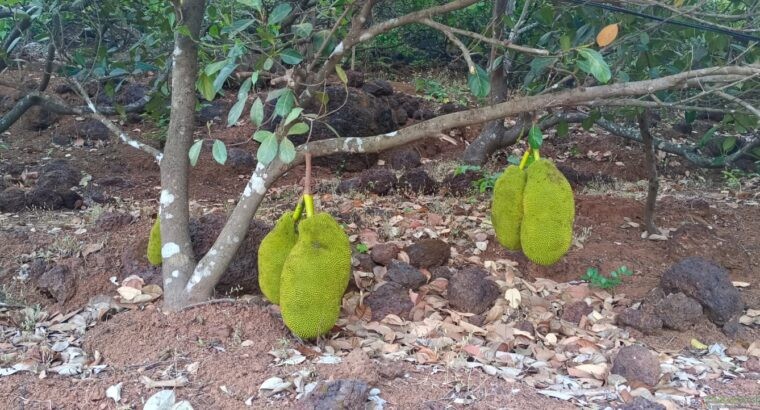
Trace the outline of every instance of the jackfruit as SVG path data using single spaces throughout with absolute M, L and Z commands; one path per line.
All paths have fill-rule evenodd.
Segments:
M 511 250 L 520 250 L 520 234 L 521 222 L 523 218 L 523 194 L 526 182 L 526 173 L 517 166 L 511 164 L 496 181 L 494 186 L 491 213 L 491 217 L 496 236 L 501 245 Z
M 258 280 L 261 291 L 268 300 L 275 304 L 279 304 L 280 294 L 280 279 L 283 265 L 288 255 L 293 247 L 296 243 L 297 238 L 295 225 L 296 221 L 293 212 L 286 212 L 279 219 L 272 230 L 264 237 L 259 246 L 258 253 Z
M 531 261 L 540 265 L 550 265 L 558 262 L 570 248 L 572 241 L 572 232 L 575 213 L 573 191 L 568 181 L 552 162 L 546 159 L 540 159 L 531 164 L 526 170 L 527 178 L 523 196 L 523 217 L 520 233 L 520 240 L 523 252 Z
M 284 263 L 280 283 L 280 303 L 282 316 L 286 325 L 294 334 L 303 339 L 313 339 L 330 331 L 339 317 L 342 301 L 351 273 L 351 252 L 348 236 L 336 221 L 328 213 L 319 213 L 301 221 L 298 226 L 298 239 Z
M 162 264 L 161 246 L 160 218 L 156 218 L 156 220 L 150 231 L 148 244 L 147 247 L 147 258 L 150 264 L 154 266 L 158 266 Z

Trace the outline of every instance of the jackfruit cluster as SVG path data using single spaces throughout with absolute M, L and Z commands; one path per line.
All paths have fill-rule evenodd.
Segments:
M 492 208 L 492 219 L 497 238 L 502 245 L 511 250 L 520 250 L 532 261 L 540 265 L 551 265 L 560 260 L 570 248 L 572 241 L 572 231 L 575 213 L 574 200 L 572 189 L 568 181 L 552 162 L 546 159 L 538 159 L 523 171 L 514 166 L 509 166 L 495 184 Z
M 496 181 L 494 187 L 492 205 L 492 221 L 496 234 L 497 239 L 501 245 L 511 250 L 516 251 L 521 249 L 520 242 L 520 229 L 523 216 L 523 194 L 526 181 L 526 173 L 517 166 L 511 164 Z
M 339 224 L 328 213 L 319 213 L 304 219 L 297 223 L 293 213 L 286 213 L 262 242 L 258 251 L 259 275 L 259 284 L 267 299 L 280 305 L 283 319 L 286 325 L 294 334 L 303 339 L 313 339 L 329 332 L 338 320 L 343 296 L 349 281 L 351 272 L 351 253 L 349 238 Z
M 296 230 L 296 222 L 293 212 L 286 212 L 279 219 L 272 230 L 266 235 L 260 244 L 258 251 L 258 279 L 260 288 L 265 297 L 274 304 L 279 304 L 280 296 L 280 279 L 283 266 L 288 255 L 295 244 L 297 239 Z
M 150 264 L 154 266 L 158 266 L 162 264 L 161 246 L 160 218 L 156 218 L 156 220 L 153 225 L 150 232 L 149 237 L 147 248 L 147 258 Z

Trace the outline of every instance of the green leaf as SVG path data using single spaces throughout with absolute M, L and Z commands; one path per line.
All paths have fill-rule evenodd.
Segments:
M 524 86 L 528 86 L 541 76 L 545 70 L 556 62 L 558 58 L 550 57 L 536 57 L 531 60 L 530 66 L 530 70 L 525 77 L 523 82 Z
M 290 127 L 288 131 L 288 135 L 297 135 L 306 133 L 309 131 L 309 127 L 306 123 L 302 122 L 299 122 Z
M 582 48 L 577 51 L 584 59 L 577 62 L 579 68 L 587 73 L 592 75 L 601 83 L 606 83 L 610 80 L 612 75 L 609 67 L 602 56 L 598 51 L 586 48 Z
M 286 116 L 290 112 L 293 107 L 295 103 L 295 96 L 293 92 L 288 88 L 286 88 L 286 92 L 281 95 L 276 104 L 275 109 L 275 114 L 282 117 Z
M 246 102 L 246 98 L 237 100 L 237 101 L 230 110 L 228 114 L 227 123 L 227 127 L 230 127 L 236 123 L 239 119 L 242 114 Z
M 490 92 L 490 79 L 488 73 L 482 68 L 478 64 L 474 67 L 476 68 L 475 73 L 468 74 L 468 82 L 469 88 L 473 95 L 479 98 L 483 98 L 487 96 Z
M 543 135 L 540 127 L 535 123 L 531 128 L 528 135 L 528 143 L 532 149 L 537 150 L 541 148 L 543 141 Z
M 564 137 L 568 135 L 569 133 L 569 125 L 567 121 L 560 121 L 557 126 L 556 130 L 559 137 Z
M 313 27 L 311 23 L 306 22 L 304 23 L 292 25 L 292 29 L 293 33 L 298 37 L 303 38 L 308 38 L 313 31 Z
M 343 69 L 340 65 L 336 65 L 335 68 L 336 73 L 341 81 L 345 84 L 347 84 L 348 80 L 347 75 Z
M 270 70 L 273 66 L 274 64 L 274 60 L 270 57 L 268 57 L 264 62 L 262 66 L 262 68 L 266 71 Z
M 572 40 L 570 36 L 566 34 L 560 37 L 560 46 L 563 52 L 564 51 L 568 51 L 572 46 Z
M 297 118 L 302 112 L 304 108 L 297 107 L 293 109 L 292 109 L 285 119 L 284 124 L 285 125 L 287 125 Z
M 245 80 L 238 91 L 238 100 L 244 99 L 243 100 L 247 99 L 249 93 L 252 87 L 252 79 L 250 76 L 249 78 Z
M 712 139 L 716 132 L 719 128 L 717 125 L 712 127 L 707 131 L 705 133 L 698 143 L 697 145 L 701 148 L 703 147 Z
M 260 0 L 236 0 L 240 3 L 250 7 L 254 9 L 259 12 L 261 11 L 262 7 L 262 1 Z
M 199 76 L 196 86 L 197 90 L 200 92 L 204 99 L 208 101 L 212 101 L 216 94 L 211 77 L 210 77 L 204 73 Z
M 279 88 L 281 89 L 277 89 L 269 91 L 268 96 L 267 94 L 266 101 L 268 102 L 276 99 L 283 95 L 284 93 L 288 91 L 288 88 Z
M 189 152 L 189 158 L 191 165 L 191 166 L 195 166 L 197 163 L 201 150 L 203 144 L 203 140 L 201 138 L 200 140 L 196 140 L 194 144 L 190 147 Z
M 274 133 L 270 133 L 261 143 L 257 151 L 257 157 L 258 161 L 264 165 L 268 164 L 276 157 L 278 150 L 278 145 L 277 138 Z
M 264 107 L 261 99 L 257 97 L 253 103 L 250 112 L 250 118 L 253 123 L 259 128 L 263 122 L 264 116 Z
M 279 155 L 280 159 L 283 163 L 288 164 L 292 162 L 295 158 L 296 152 L 294 144 L 286 137 L 280 142 Z
M 269 16 L 267 23 L 269 25 L 273 25 L 278 23 L 285 19 L 292 11 L 292 6 L 288 3 L 279 3 L 274 9 Z
M 267 139 L 275 135 L 271 132 L 266 130 L 258 130 L 253 134 L 252 138 L 256 141 L 260 143 L 262 143 Z
M 235 69 L 239 65 L 235 64 L 227 64 L 220 70 L 215 79 L 213 83 L 214 91 L 219 92 L 222 88 L 227 79 L 230 75 Z
M 292 49 L 286 49 L 281 52 L 280 57 L 284 64 L 294 65 L 298 64 L 303 60 L 303 56 L 296 50 Z
M 212 156 L 217 163 L 224 165 L 227 159 L 227 150 L 225 144 L 221 140 L 215 139 L 212 148 Z
M 737 140 L 735 137 L 728 137 L 722 140 L 722 149 L 723 153 L 728 153 L 732 151 L 736 146 Z

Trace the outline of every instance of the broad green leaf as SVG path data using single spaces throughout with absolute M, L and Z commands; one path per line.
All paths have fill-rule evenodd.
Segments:
M 239 119 L 242 114 L 246 101 L 245 97 L 244 99 L 239 99 L 233 106 L 228 114 L 227 123 L 227 127 L 230 127 L 236 123 Z
M 543 135 L 541 129 L 537 124 L 533 124 L 529 132 L 528 137 L 528 142 L 531 148 L 535 150 L 540 149 L 543 143 Z
M 260 12 L 262 8 L 262 1 L 260 0 L 236 0 L 240 3 L 250 7 Z
M 577 62 L 579 68 L 587 73 L 592 75 L 601 83 L 607 83 L 611 78 L 611 72 L 609 67 L 602 56 L 598 51 L 586 48 L 582 48 L 577 50 L 584 59 Z
M 266 99 L 267 102 L 274 100 L 278 98 L 286 92 L 288 91 L 288 88 L 279 88 L 281 89 L 270 90 L 267 96 Z
M 215 139 L 212 148 L 212 155 L 215 161 L 222 165 L 226 163 L 227 157 L 227 150 L 225 144 L 221 140 Z
M 296 50 L 292 49 L 286 49 L 281 52 L 280 57 L 284 64 L 294 65 L 298 64 L 303 60 L 303 56 Z
M 349 83 L 348 82 L 347 74 L 346 73 L 340 65 L 336 65 L 335 68 L 336 73 L 341 81 L 345 84 Z
M 722 140 L 722 150 L 724 153 L 728 153 L 732 151 L 736 146 L 737 140 L 735 137 L 728 137 Z
M 250 118 L 253 123 L 259 128 L 263 122 L 264 116 L 264 107 L 262 102 L 260 98 L 256 98 L 252 105 L 250 112 Z
M 293 25 L 292 30 L 295 35 L 300 38 L 308 38 L 313 31 L 313 27 L 311 23 L 305 22 L 305 23 Z
M 524 86 L 527 86 L 531 84 L 538 78 L 543 74 L 546 69 L 557 61 L 557 58 L 551 57 L 536 57 L 531 60 L 530 67 L 530 71 L 526 75 L 524 79 Z
M 299 107 L 295 107 L 297 108 L 292 109 L 285 119 L 284 124 L 284 125 L 288 125 L 290 123 L 294 120 L 302 113 L 303 109 Z
M 689 124 L 691 124 L 696 120 L 697 112 L 692 110 L 690 110 L 685 112 L 685 122 Z
M 276 156 L 278 151 L 278 145 L 277 138 L 274 134 L 270 133 L 261 143 L 257 151 L 257 158 L 259 162 L 265 165 L 269 164 Z
M 283 117 L 289 113 L 293 107 L 295 103 L 295 96 L 293 92 L 289 88 L 285 88 L 286 92 L 281 95 L 276 104 L 275 109 L 275 115 Z
M 482 68 L 478 65 L 476 65 L 476 72 L 468 75 L 468 82 L 469 88 L 473 95 L 479 98 L 483 98 L 487 96 L 490 92 L 490 79 L 488 73 Z
M 204 99 L 208 101 L 212 101 L 216 94 L 213 84 L 213 79 L 204 73 L 199 76 L 196 86 L 197 90 L 200 92 Z
M 719 128 L 717 125 L 712 127 L 707 131 L 705 133 L 698 143 L 698 145 L 701 149 L 703 147 L 712 139 L 716 132 Z
M 189 152 L 189 158 L 191 165 L 191 166 L 195 166 L 197 163 L 201 150 L 203 144 L 203 140 L 201 138 L 200 140 L 196 140 L 194 144 L 190 147 Z
M 260 143 L 262 143 L 267 139 L 275 135 L 271 132 L 266 130 L 258 130 L 253 134 L 252 138 L 256 141 Z
M 213 83 L 214 91 L 219 92 L 222 88 L 229 76 L 235 69 L 239 65 L 235 64 L 227 64 L 220 70 L 215 79 Z
M 276 24 L 282 21 L 289 15 L 292 10 L 292 6 L 288 3 L 280 3 L 273 9 L 268 19 L 267 24 L 271 25 Z
M 294 144 L 286 137 L 280 142 L 279 155 L 280 159 L 283 163 L 288 164 L 292 162 L 295 158 L 296 152 Z
M 300 122 L 291 126 L 288 131 L 288 135 L 295 135 L 307 133 L 309 131 L 309 127 L 306 123 L 302 122 Z
M 572 49 L 572 40 L 570 36 L 566 34 L 560 37 L 560 46 L 563 51 L 568 51 L 571 47 Z

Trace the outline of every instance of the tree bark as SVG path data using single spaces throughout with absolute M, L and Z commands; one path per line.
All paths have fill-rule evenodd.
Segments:
M 638 121 L 640 132 L 644 145 L 645 157 L 649 181 L 648 182 L 648 191 L 645 208 L 644 220 L 648 235 L 658 234 L 660 233 L 654 221 L 657 196 L 659 187 L 655 149 L 652 136 L 650 132 L 650 116 L 648 110 L 639 115 Z
M 188 152 L 193 140 L 195 107 L 196 103 L 195 88 L 198 71 L 198 45 L 201 25 L 205 11 L 205 0 L 186 0 L 174 3 L 178 24 L 187 28 L 186 35 L 179 31 L 175 32 L 175 45 L 172 57 L 171 100 L 171 113 L 163 159 L 161 163 L 161 184 L 160 207 L 161 231 L 165 304 L 170 310 L 177 309 L 188 303 L 184 291 L 186 282 L 196 266 L 195 259 L 189 233 L 189 213 L 188 190 L 189 159 Z

